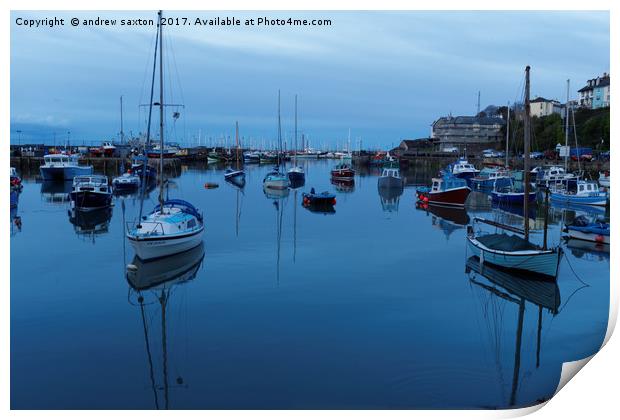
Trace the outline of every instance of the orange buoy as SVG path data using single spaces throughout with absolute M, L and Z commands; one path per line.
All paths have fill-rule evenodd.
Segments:
M 217 188 L 220 186 L 216 183 L 214 183 L 208 182 L 204 184 L 205 189 L 212 189 Z

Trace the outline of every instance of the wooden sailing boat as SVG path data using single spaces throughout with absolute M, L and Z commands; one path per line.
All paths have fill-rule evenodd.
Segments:
M 203 217 L 195 207 L 187 201 L 176 199 L 164 199 L 164 187 L 166 183 L 164 177 L 163 165 L 164 151 L 164 89 L 163 82 L 164 78 L 163 69 L 163 36 L 162 25 L 159 25 L 156 40 L 150 98 L 147 132 L 147 145 L 150 141 L 150 132 L 152 109 L 154 105 L 159 106 L 160 116 L 159 132 L 160 138 L 159 172 L 160 178 L 159 204 L 147 215 L 142 218 L 145 184 L 143 183 L 139 216 L 138 220 L 135 226 L 128 229 L 127 238 L 140 259 L 146 260 L 164 257 L 186 251 L 201 244 L 204 230 Z M 154 103 L 153 99 L 158 47 L 159 45 L 159 102 Z M 162 22 L 162 11 L 158 11 L 158 22 Z
M 240 156 L 239 133 L 239 129 L 238 122 L 236 122 L 236 168 L 234 169 L 230 168 L 226 169 L 224 177 L 225 177 L 225 180 L 233 181 L 238 184 L 245 184 L 245 173 L 240 167 Z
M 287 190 L 290 185 L 289 179 L 287 175 L 281 172 L 280 168 L 281 164 L 282 150 L 281 121 L 280 110 L 280 92 L 278 89 L 278 151 L 276 161 L 277 163 L 275 167 L 264 177 L 263 184 L 264 189 Z
M 529 241 L 529 218 L 525 216 L 523 229 L 510 226 L 475 217 L 474 221 L 479 221 L 520 235 L 511 235 L 504 233 L 483 234 L 475 233 L 471 225 L 468 229 L 467 241 L 469 250 L 479 258 L 482 264 L 491 264 L 506 268 L 523 270 L 544 275 L 551 279 L 556 280 L 562 250 L 558 247 L 549 249 L 546 245 L 546 225 L 545 229 L 545 238 L 543 247 L 534 244 Z M 524 215 L 529 214 L 529 203 L 530 181 L 529 157 L 530 153 L 530 101 L 529 97 L 530 83 L 530 67 L 527 65 L 525 73 L 525 108 L 524 131 L 524 190 L 523 201 Z
M 293 166 L 287 172 L 291 186 L 291 188 L 297 188 L 303 186 L 305 183 L 305 173 L 303 167 L 297 165 L 297 95 L 295 95 L 295 122 L 294 145 Z

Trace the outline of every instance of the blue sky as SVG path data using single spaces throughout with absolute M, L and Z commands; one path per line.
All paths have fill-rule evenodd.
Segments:
M 353 144 L 360 138 L 365 147 L 396 145 L 401 139 L 429 136 L 431 123 L 441 115 L 474 115 L 479 89 L 483 108 L 490 104 L 502 105 L 520 98 L 524 66 L 532 65 L 532 95 L 565 100 L 566 79 L 571 79 L 572 99 L 587 80 L 610 70 L 609 13 L 603 12 L 262 12 L 165 12 L 166 17 L 198 17 L 233 16 L 243 19 L 261 16 L 277 17 L 326 18 L 333 20 L 330 27 L 165 27 L 170 82 L 166 101 L 185 104 L 175 128 L 167 110 L 168 138 L 188 144 L 203 139 L 233 136 L 235 121 L 239 121 L 241 136 L 258 144 L 272 142 L 277 136 L 277 89 L 281 89 L 283 132 L 290 142 L 293 130 L 294 94 L 299 94 L 299 128 L 316 148 L 345 143 L 349 128 Z M 139 104 L 146 103 L 155 27 L 83 27 L 27 28 L 15 25 L 16 18 L 64 17 L 93 18 L 99 16 L 118 19 L 134 17 L 155 18 L 155 12 L 12 12 L 11 41 L 11 142 L 16 144 L 19 129 L 22 141 L 52 141 L 55 132 L 58 142 L 64 142 L 69 130 L 71 142 L 93 144 L 119 136 L 119 97 L 123 94 L 125 133 L 145 130 L 145 114 L 139 111 Z

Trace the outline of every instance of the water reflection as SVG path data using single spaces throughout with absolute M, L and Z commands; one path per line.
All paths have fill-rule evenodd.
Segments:
M 499 359 L 501 341 L 500 337 L 502 329 L 506 327 L 503 321 L 504 314 L 503 309 L 500 311 L 497 304 L 492 304 L 490 300 L 496 299 L 515 304 L 518 312 L 518 318 L 515 331 L 515 343 L 513 369 L 509 399 L 503 404 L 499 404 L 497 408 L 503 407 L 505 403 L 509 407 L 514 407 L 517 403 L 520 376 L 523 332 L 526 303 L 534 305 L 538 311 L 538 315 L 536 343 L 536 369 L 540 368 L 541 340 L 544 308 L 553 318 L 558 314 L 560 306 L 560 291 L 556 282 L 539 281 L 530 274 L 525 275 L 512 271 L 504 270 L 481 263 L 478 257 L 469 257 L 466 262 L 466 272 L 469 276 L 470 283 L 484 291 L 485 296 L 480 297 L 486 309 L 483 322 L 487 324 L 488 337 L 495 348 L 494 352 Z M 538 401 L 542 402 L 551 396 L 545 396 Z M 498 384 L 503 385 L 502 379 Z
M 182 303 L 186 304 L 187 300 L 177 296 L 187 283 L 195 279 L 201 267 L 204 256 L 204 247 L 202 242 L 199 246 L 174 256 L 162 258 L 154 261 L 145 262 L 136 257 L 127 267 L 126 278 L 130 286 L 128 300 L 131 305 L 139 308 L 145 345 L 145 350 L 148 363 L 150 384 L 156 409 L 170 409 L 170 392 L 172 388 L 188 389 L 188 385 L 180 372 L 171 384 L 170 380 L 169 365 L 178 366 L 181 342 L 175 342 L 173 346 L 169 346 L 168 337 L 172 328 L 177 329 L 187 325 L 187 320 L 178 319 L 179 314 L 188 315 L 177 306 Z M 169 324 L 169 319 L 177 322 L 173 325 Z M 171 299 L 176 296 L 176 300 Z
M 335 187 L 336 191 L 344 193 L 350 193 L 354 192 L 355 188 L 355 184 L 354 179 L 346 180 L 336 180 L 332 178 L 330 180 L 331 184 Z
M 70 193 L 72 189 L 72 181 L 57 182 L 53 181 L 45 181 L 41 183 L 41 196 L 44 201 L 51 204 L 64 204 L 70 202 Z
M 465 208 L 460 208 L 440 206 L 422 202 L 416 202 L 416 208 L 432 215 L 431 221 L 432 225 L 437 227 L 444 232 L 446 239 L 448 240 L 453 232 L 464 228 L 469 223 L 470 219 Z
M 69 220 L 74 227 L 75 233 L 80 237 L 84 239 L 88 239 L 93 243 L 95 243 L 95 238 L 98 236 L 108 232 L 109 225 L 112 215 L 112 207 L 106 207 L 92 210 L 72 209 L 68 210 Z
M 610 258 L 610 245 L 601 243 L 586 241 L 578 239 L 568 239 L 566 242 L 566 246 L 573 256 L 580 259 L 591 261 L 601 262 L 602 261 L 609 262 Z
M 398 188 L 383 188 L 378 185 L 378 191 L 383 211 L 389 213 L 398 211 L 399 204 L 400 198 L 404 191 L 402 187 Z

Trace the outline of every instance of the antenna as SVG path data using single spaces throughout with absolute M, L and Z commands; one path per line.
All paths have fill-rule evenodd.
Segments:
M 477 111 L 476 116 L 480 113 L 480 91 L 478 91 L 477 107 Z

